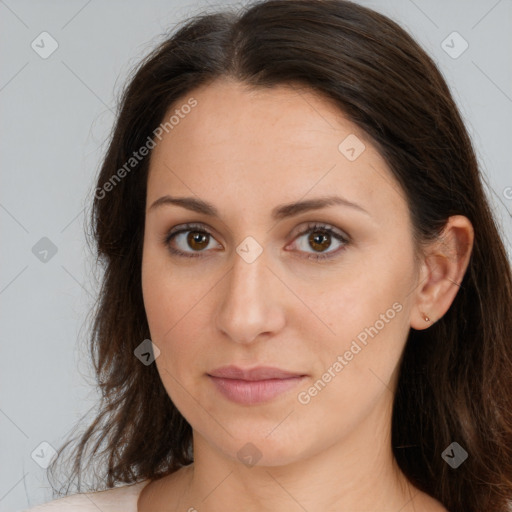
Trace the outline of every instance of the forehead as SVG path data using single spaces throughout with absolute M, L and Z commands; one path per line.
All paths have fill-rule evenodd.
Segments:
M 176 102 L 168 111 L 167 118 L 193 97 L 198 104 L 187 113 L 183 115 L 164 138 L 173 140 L 176 146 L 184 143 L 199 157 L 212 149 L 220 156 L 236 153 L 241 157 L 250 154 L 251 158 L 263 159 L 270 156 L 272 160 L 276 160 L 276 149 L 292 149 L 297 152 L 310 153 L 315 149 L 319 152 L 328 152 L 338 157 L 337 143 L 343 135 L 356 134 L 362 140 L 366 135 L 355 125 L 347 120 L 332 100 L 326 98 L 311 90 L 292 85 L 279 85 L 268 88 L 251 88 L 245 84 L 228 79 L 221 79 L 196 89 Z M 157 151 L 166 150 L 163 143 Z
M 236 204 L 236 198 L 246 206 L 297 200 L 306 194 L 313 196 L 338 192 L 353 201 L 365 203 L 369 209 L 387 205 L 401 195 L 398 186 L 382 158 L 363 131 L 344 117 L 342 111 L 330 100 L 311 90 L 290 85 L 252 89 L 238 82 L 223 79 L 198 88 L 174 103 L 166 115 L 164 121 L 174 114 L 179 114 L 179 121 L 163 135 L 152 153 L 148 185 L 148 199 L 154 199 L 166 189 L 174 194 L 197 195 L 215 204 L 215 198 L 228 197 Z M 197 103 L 193 108 L 180 110 L 192 97 Z M 351 147 L 355 148 L 357 158 L 353 159 L 354 152 L 346 153 Z

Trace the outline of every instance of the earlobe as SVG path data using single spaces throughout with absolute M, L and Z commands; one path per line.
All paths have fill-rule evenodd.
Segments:
M 431 244 L 425 251 L 425 256 L 419 276 L 416 293 L 416 304 L 411 313 L 411 327 L 418 330 L 426 329 L 442 317 L 448 310 L 457 294 L 470 260 L 474 237 L 474 231 L 470 221 L 465 216 L 457 215 L 449 218 L 439 238 Z

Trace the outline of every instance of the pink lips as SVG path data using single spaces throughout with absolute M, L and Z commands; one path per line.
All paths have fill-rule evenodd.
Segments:
M 305 375 L 286 371 L 277 368 L 267 367 L 259 367 L 246 370 L 233 366 L 227 366 L 216 369 L 208 374 L 217 388 L 226 398 L 237 403 L 249 405 L 267 401 L 292 388 L 302 381 Z

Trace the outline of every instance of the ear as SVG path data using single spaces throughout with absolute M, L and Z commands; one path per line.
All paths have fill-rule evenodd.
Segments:
M 410 324 L 412 328 L 419 330 L 426 329 L 445 314 L 451 305 L 458 291 L 470 260 L 474 238 L 474 231 L 471 223 L 467 217 L 460 215 L 456 215 L 449 218 L 438 240 L 431 243 L 425 250 L 418 275 L 415 292 L 415 303 L 411 310 Z M 431 320 L 425 320 L 424 314 Z

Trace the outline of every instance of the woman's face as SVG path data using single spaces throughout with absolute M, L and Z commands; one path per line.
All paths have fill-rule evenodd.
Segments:
M 411 220 L 403 193 L 378 153 L 357 127 L 345 119 L 335 106 L 315 94 L 283 86 L 250 91 L 237 82 L 221 81 L 196 89 L 169 112 L 179 114 L 152 152 L 149 172 L 142 271 L 143 297 L 153 343 L 160 349 L 156 365 L 170 398 L 194 429 L 195 441 L 226 457 L 266 465 L 288 464 L 364 435 L 368 443 L 389 429 L 396 371 L 411 323 L 415 288 L 420 284 L 414 260 Z M 212 376 L 216 369 L 228 366 L 246 370 L 264 366 L 282 370 L 294 375 L 271 373 Z M 193 108 L 182 108 L 190 98 L 198 101 Z M 163 198 L 187 199 L 181 206 Z M 183 231 L 165 241 L 170 230 Z M 327 207 L 314 203 L 333 198 Z

